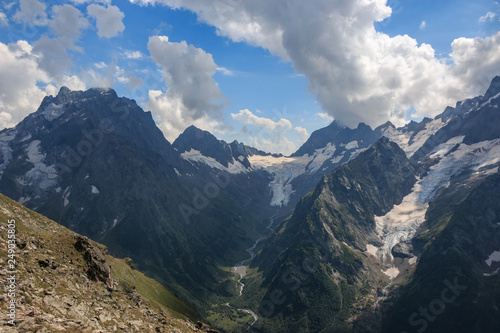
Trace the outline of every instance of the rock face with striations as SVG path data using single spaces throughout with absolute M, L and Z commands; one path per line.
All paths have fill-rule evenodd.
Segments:
M 75 249 L 80 252 L 83 252 L 83 256 L 86 262 L 88 267 L 87 274 L 91 280 L 104 282 L 109 290 L 113 289 L 113 277 L 111 272 L 111 268 L 104 255 L 102 251 L 97 247 L 92 245 L 87 237 L 76 234 L 74 237 L 76 241 L 74 245 Z

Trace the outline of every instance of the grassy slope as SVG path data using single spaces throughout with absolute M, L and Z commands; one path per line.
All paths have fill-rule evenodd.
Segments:
M 16 219 L 17 235 L 18 239 L 25 239 L 30 236 L 34 236 L 44 245 L 44 249 L 50 251 L 56 257 L 55 261 L 62 260 L 73 260 L 74 265 L 82 265 L 81 259 L 74 247 L 74 232 L 17 203 L 3 195 L 0 194 L 0 221 L 5 224 L 8 219 Z M 154 308 L 168 312 L 174 317 L 183 319 L 188 318 L 195 321 L 201 319 L 195 310 L 168 290 L 158 282 L 131 268 L 124 259 L 119 259 L 106 255 L 107 259 L 112 267 L 112 275 L 120 281 L 119 289 L 126 285 L 135 286 L 135 291 L 149 301 Z M 6 249 L 5 247 L 0 250 L 2 258 L 6 258 Z M 107 250 L 103 245 L 90 241 L 105 251 Z M 70 258 L 59 258 L 58 253 L 62 256 L 67 256 Z M 21 260 L 21 256 L 17 259 Z

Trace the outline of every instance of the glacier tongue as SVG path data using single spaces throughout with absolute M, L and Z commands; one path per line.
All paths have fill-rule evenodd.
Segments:
M 422 188 L 421 182 L 417 182 L 411 192 L 403 200 L 401 204 L 395 206 L 385 216 L 375 216 L 375 219 L 377 231 L 384 244 L 376 250 L 376 256 L 382 263 L 390 264 L 394 259 L 391 252 L 395 245 L 402 241 L 410 240 L 415 234 L 419 226 L 425 221 L 425 217 L 428 207 L 428 203 L 421 202 L 419 199 Z M 373 253 L 374 250 L 372 245 L 371 252 Z
M 428 156 L 439 161 L 432 166 L 426 176 L 419 180 L 413 188 L 411 193 L 404 198 L 401 204 L 394 206 L 385 216 L 375 216 L 376 228 L 383 244 L 379 249 L 369 243 L 367 252 L 374 255 L 386 265 L 384 273 L 393 278 L 396 271 L 391 269 L 393 261 L 392 250 L 396 244 L 403 241 L 411 240 L 420 225 L 425 221 L 425 217 L 428 207 L 428 203 L 440 189 L 448 186 L 453 176 L 465 171 L 469 171 L 484 176 L 497 171 L 500 160 L 500 139 L 485 141 L 469 145 L 463 143 L 464 136 L 457 136 L 438 146 Z

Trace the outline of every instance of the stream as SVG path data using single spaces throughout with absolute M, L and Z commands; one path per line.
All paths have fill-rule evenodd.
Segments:
M 274 232 L 271 228 L 274 222 L 274 218 L 278 215 L 278 211 L 271 217 L 269 225 L 268 224 L 267 229 L 271 232 L 267 235 L 263 236 L 261 235 L 254 243 L 251 247 L 246 250 L 250 257 L 239 262 L 234 265 L 233 271 L 239 275 L 238 284 L 240 285 L 240 289 L 239 296 L 241 296 L 243 292 L 245 285 L 240 281 L 246 276 L 247 272 L 247 267 L 255 256 L 255 249 L 260 242 L 262 241 Z M 249 309 L 236 308 L 232 306 L 228 303 L 226 303 L 226 306 L 230 307 L 243 312 L 250 314 L 253 318 L 253 322 L 249 325 L 248 330 L 252 327 L 259 318 L 257 314 L 253 311 Z

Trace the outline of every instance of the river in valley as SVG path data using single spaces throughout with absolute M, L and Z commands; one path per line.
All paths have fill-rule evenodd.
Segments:
M 246 250 L 249 254 L 249 258 L 243 260 L 235 264 L 233 271 L 239 275 L 238 283 L 240 287 L 239 296 L 243 295 L 243 292 L 245 285 L 241 280 L 247 275 L 247 268 L 255 256 L 255 250 L 258 244 L 262 241 L 268 237 L 274 232 L 272 228 L 274 222 L 274 218 L 278 215 L 275 213 L 271 218 L 268 226 L 267 227 L 270 233 L 268 235 L 260 236 L 254 243 L 251 247 Z M 253 311 L 249 309 L 236 308 L 232 306 L 228 303 L 226 303 L 226 306 L 230 307 L 242 312 L 249 314 L 253 317 L 253 322 L 249 326 L 249 328 L 254 325 L 259 318 L 257 314 Z

